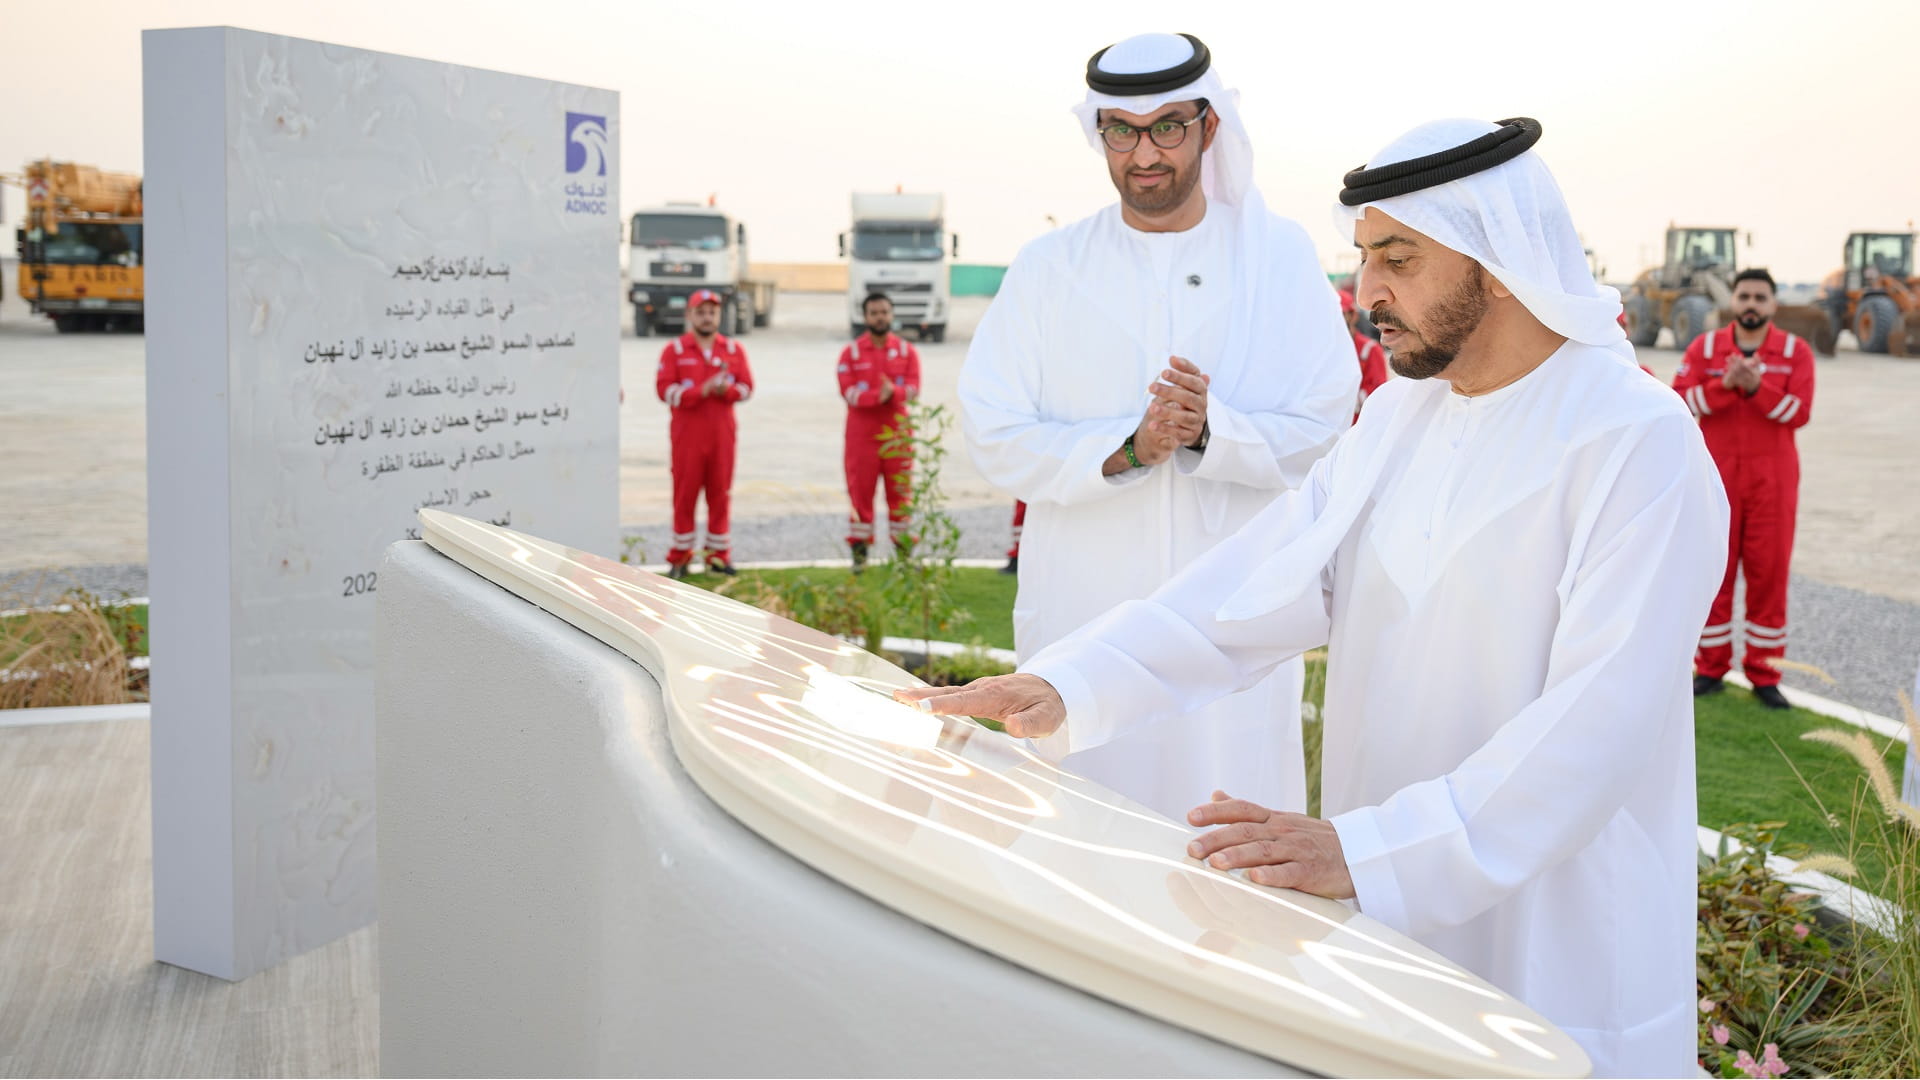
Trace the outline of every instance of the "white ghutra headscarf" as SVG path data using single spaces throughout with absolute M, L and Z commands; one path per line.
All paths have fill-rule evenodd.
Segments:
M 1202 189 L 1206 197 L 1236 207 L 1265 206 L 1252 182 L 1252 146 L 1239 111 L 1239 92 L 1228 87 L 1210 63 L 1190 82 L 1170 90 L 1134 96 L 1105 93 L 1089 88 L 1083 101 L 1072 108 L 1082 133 L 1096 153 L 1106 153 L 1099 133 L 1098 111 L 1115 109 L 1138 115 L 1149 115 L 1171 103 L 1206 98 L 1219 121 L 1213 142 L 1202 157 Z M 1142 75 L 1176 68 L 1194 60 L 1197 42 L 1183 35 L 1154 33 L 1127 38 L 1103 51 L 1096 60 L 1098 72 L 1114 75 Z
M 1504 285 L 1531 314 L 1556 333 L 1580 343 L 1612 349 L 1632 361 L 1633 353 L 1618 322 L 1621 306 L 1618 290 L 1596 282 L 1563 196 L 1551 172 L 1535 150 L 1530 149 L 1498 165 L 1411 192 L 1333 208 L 1334 227 L 1351 243 L 1355 224 L 1369 206 L 1475 260 Z M 1395 139 L 1368 160 L 1369 170 L 1444 152 L 1497 132 L 1501 126 L 1470 119 L 1447 119 L 1421 125 Z

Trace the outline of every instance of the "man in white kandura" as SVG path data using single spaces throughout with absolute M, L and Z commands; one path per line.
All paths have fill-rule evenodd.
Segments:
M 1258 882 L 1346 900 L 1518 996 L 1583 1043 L 1598 1075 L 1684 1075 L 1694 1071 L 1695 808 L 1690 657 L 1726 557 L 1727 501 L 1696 424 L 1676 395 L 1639 371 L 1617 323 L 1618 294 L 1594 283 L 1559 189 L 1532 146 L 1538 123 L 1441 121 L 1412 130 L 1347 177 L 1336 218 L 1364 255 L 1358 302 L 1369 309 L 1399 375 L 1372 395 L 1355 429 L 1290 492 L 1145 600 L 1129 602 L 1005 676 L 960 689 L 901 692 L 933 712 L 998 717 L 1012 734 L 1078 753 L 1152 718 L 1181 714 L 1263 677 L 1286 658 L 1329 644 L 1322 821 L 1218 794 L 1187 817 L 1205 827 L 1188 852 Z
M 1088 61 L 1086 99 L 1074 110 L 1083 134 L 1104 157 L 1121 202 L 1027 244 L 1015 260 L 972 342 L 960 379 L 963 425 L 973 459 L 991 484 L 1028 503 L 1014 617 L 1017 654 L 1026 659 L 1121 602 L 1144 597 L 1301 480 L 1350 421 L 1357 379 L 1337 300 L 1301 227 L 1269 213 L 1251 181 L 1251 149 L 1233 91 L 1224 85 L 1204 45 L 1189 35 L 1151 34 L 1112 45 Z M 1102 745 L 1074 753 L 1066 767 L 1175 818 L 1222 783 L 1287 810 L 1305 809 L 1305 785 L 1300 733 L 1301 663 L 1291 657 L 1261 679 L 1185 716 L 1170 710 Z

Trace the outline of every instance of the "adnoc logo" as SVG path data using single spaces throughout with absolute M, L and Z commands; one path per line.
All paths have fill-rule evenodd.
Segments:
M 566 115 L 566 172 L 605 177 L 607 173 L 606 163 L 608 136 L 605 117 L 569 111 Z
M 605 116 L 568 112 L 566 116 L 565 171 L 578 179 L 570 180 L 566 186 L 565 212 L 603 215 L 608 213 L 607 186 L 603 178 L 597 183 L 588 178 L 607 177 L 607 163 L 609 138 Z

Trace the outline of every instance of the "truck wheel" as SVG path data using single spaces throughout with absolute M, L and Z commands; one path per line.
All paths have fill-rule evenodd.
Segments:
M 722 303 L 719 325 L 719 331 L 730 336 L 738 336 L 736 308 L 735 300 L 729 299 Z
M 70 314 L 61 314 L 51 317 L 57 333 L 65 334 L 74 333 L 82 329 L 81 316 Z
M 936 324 L 931 329 L 931 340 L 935 343 L 941 343 L 945 341 L 946 335 L 946 324 Z
M 752 320 L 753 326 L 760 328 L 767 328 L 770 324 L 771 315 L 770 311 L 760 311 L 756 310 Z
M 1698 336 L 1709 329 L 1713 313 L 1712 303 L 1707 297 L 1695 294 L 1682 297 L 1675 301 L 1669 322 L 1674 336 L 1674 349 L 1681 351 L 1687 349 Z
M 1883 295 L 1873 295 L 1862 298 L 1857 306 L 1853 330 L 1862 351 L 1870 353 L 1884 354 L 1888 352 L 1890 335 L 1900 324 L 1901 318 L 1897 305 L 1890 297 Z
M 641 306 L 636 304 L 634 308 L 634 329 L 636 337 L 643 338 L 650 336 L 651 332 L 651 321 L 649 315 Z
M 745 336 L 750 333 L 755 321 L 747 302 L 736 300 L 737 316 L 735 327 L 735 336 Z
M 1631 343 L 1637 347 L 1652 347 L 1657 341 L 1661 327 L 1650 299 L 1644 295 L 1636 294 L 1627 297 L 1623 304 L 1627 322 L 1626 332 Z

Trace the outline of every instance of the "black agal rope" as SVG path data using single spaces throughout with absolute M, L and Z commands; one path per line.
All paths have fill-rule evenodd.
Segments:
M 1338 199 L 1343 205 L 1354 206 L 1407 194 L 1439 185 L 1490 169 L 1513 159 L 1536 144 L 1542 135 L 1542 124 L 1531 118 L 1520 117 L 1499 121 L 1499 129 L 1464 144 L 1422 157 L 1372 168 L 1360 167 L 1347 173 Z
M 1180 34 L 1192 45 L 1193 51 L 1191 58 L 1171 68 L 1145 73 L 1113 73 L 1100 70 L 1099 62 L 1113 46 L 1106 47 L 1094 54 L 1087 63 L 1086 84 L 1096 92 L 1125 97 L 1149 95 L 1176 90 L 1193 82 L 1209 70 L 1211 61 L 1209 49 L 1198 38 L 1190 34 Z

